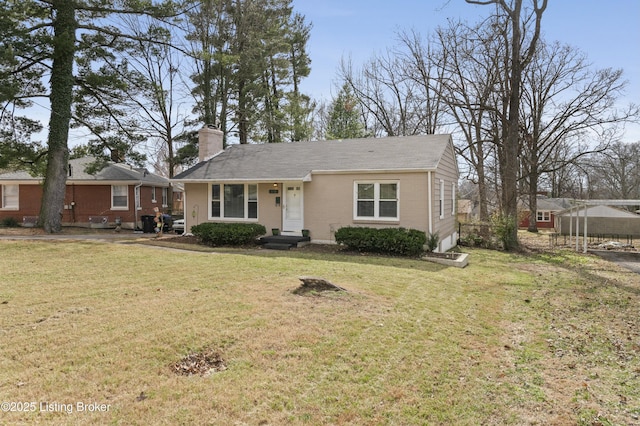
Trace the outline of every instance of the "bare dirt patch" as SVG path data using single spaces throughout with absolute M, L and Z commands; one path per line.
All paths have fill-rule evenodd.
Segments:
M 171 366 L 173 372 L 178 375 L 185 376 L 199 375 L 200 376 L 207 376 L 214 372 L 218 372 L 226 370 L 226 363 L 219 352 L 215 350 L 209 349 L 204 351 L 193 353 L 186 356 L 176 363 Z

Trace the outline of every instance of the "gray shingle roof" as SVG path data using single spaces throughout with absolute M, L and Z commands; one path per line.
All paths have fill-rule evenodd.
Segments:
M 125 164 L 119 163 L 110 163 L 105 167 L 94 175 L 88 174 L 85 170 L 87 166 L 96 159 L 92 157 L 84 157 L 82 158 L 69 160 L 69 165 L 71 168 L 71 176 L 67 176 L 67 182 L 82 182 L 97 181 L 101 182 L 114 181 L 132 181 L 158 185 L 159 186 L 169 186 L 169 180 L 163 177 L 148 172 L 144 169 L 140 168 L 135 168 Z M 25 181 L 40 181 L 43 177 L 35 177 L 24 171 L 17 171 L 0 174 L 0 180 Z
M 334 141 L 299 142 L 290 143 L 233 145 L 213 158 L 198 164 L 174 177 L 174 180 L 187 181 L 218 180 L 302 180 L 311 173 L 326 172 L 363 171 L 361 172 L 416 170 L 435 170 L 450 141 L 449 134 L 381 138 L 353 139 Z
M 537 209 L 540 211 L 544 210 L 545 211 L 559 211 L 569 207 L 570 203 L 568 199 L 562 198 L 537 198 Z

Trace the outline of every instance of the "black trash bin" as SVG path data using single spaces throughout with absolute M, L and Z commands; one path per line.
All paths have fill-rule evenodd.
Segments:
M 144 233 L 152 233 L 154 232 L 155 224 L 154 220 L 155 216 L 153 215 L 142 215 L 141 217 L 143 234 Z

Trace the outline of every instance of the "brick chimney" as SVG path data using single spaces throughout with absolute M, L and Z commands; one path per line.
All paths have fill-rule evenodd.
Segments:
M 212 125 L 207 125 L 198 131 L 199 157 L 199 162 L 205 161 L 223 151 L 223 132 Z

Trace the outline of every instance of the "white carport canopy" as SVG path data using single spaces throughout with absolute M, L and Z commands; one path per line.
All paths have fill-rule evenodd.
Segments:
M 640 200 L 626 200 L 604 199 L 602 200 L 579 200 L 576 206 L 570 208 L 570 231 L 569 229 L 570 242 L 573 235 L 573 212 L 576 211 L 575 220 L 576 227 L 575 234 L 576 239 L 575 242 L 576 251 L 579 251 L 579 241 L 580 231 L 579 220 L 580 212 L 582 211 L 584 221 L 583 232 L 583 252 L 587 253 L 588 217 L 588 207 L 604 205 L 609 206 L 640 206 Z

